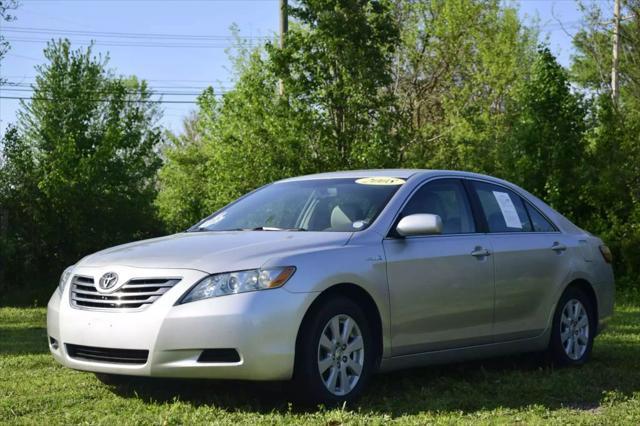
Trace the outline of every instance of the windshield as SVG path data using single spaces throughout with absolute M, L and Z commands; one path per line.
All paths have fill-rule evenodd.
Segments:
M 302 231 L 350 232 L 364 229 L 374 220 L 400 186 L 404 183 L 403 179 L 374 177 L 376 178 L 358 178 L 320 179 L 274 183 L 249 194 L 198 224 L 191 231 L 261 230 L 266 231 L 291 230 Z

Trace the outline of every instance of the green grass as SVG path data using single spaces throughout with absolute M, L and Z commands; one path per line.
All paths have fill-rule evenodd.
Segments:
M 189 424 L 198 423 L 246 424 L 380 424 L 384 423 L 429 424 L 473 423 L 498 424 L 640 424 L 640 304 L 620 304 L 608 330 L 597 338 L 591 362 L 581 368 L 553 369 L 540 362 L 537 356 L 525 355 L 439 367 L 424 368 L 376 376 L 362 399 L 352 407 L 331 410 L 303 408 L 287 403 L 286 385 L 233 382 L 138 379 L 117 387 L 104 385 L 93 374 L 69 370 L 58 365 L 49 354 L 46 343 L 44 308 L 0 308 L 0 423 L 25 424 Z

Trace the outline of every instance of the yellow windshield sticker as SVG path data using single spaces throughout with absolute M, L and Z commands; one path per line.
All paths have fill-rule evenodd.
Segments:
M 405 180 L 403 179 L 391 177 L 369 177 L 365 178 L 361 178 L 354 181 L 358 184 L 369 185 L 401 185 L 405 183 Z

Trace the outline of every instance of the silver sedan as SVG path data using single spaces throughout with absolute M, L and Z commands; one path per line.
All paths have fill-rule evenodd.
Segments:
M 547 351 L 558 364 L 577 365 L 589 359 L 594 339 L 613 312 L 614 288 L 610 251 L 600 239 L 581 229 L 527 191 L 497 178 L 464 172 L 423 170 L 381 170 L 329 173 L 282 180 L 253 191 L 201 221 L 185 232 L 110 248 L 88 256 L 65 270 L 47 308 L 50 353 L 63 365 L 109 377 L 138 376 L 264 380 L 292 380 L 306 398 L 333 404 L 358 397 L 373 372 L 526 351 Z

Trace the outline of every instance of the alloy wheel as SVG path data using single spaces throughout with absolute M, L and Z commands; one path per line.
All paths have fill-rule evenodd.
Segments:
M 589 320 L 587 311 L 582 303 L 576 299 L 569 299 L 565 305 L 562 311 L 560 322 L 560 337 L 562 346 L 566 355 L 574 361 L 582 358 L 587 350 L 589 342 Z
M 356 321 L 347 314 L 339 314 L 330 319 L 323 329 L 318 345 L 317 358 L 318 370 L 324 384 L 328 391 L 337 396 L 343 396 L 349 394 L 356 386 L 361 376 L 364 365 L 364 345 L 362 333 Z

